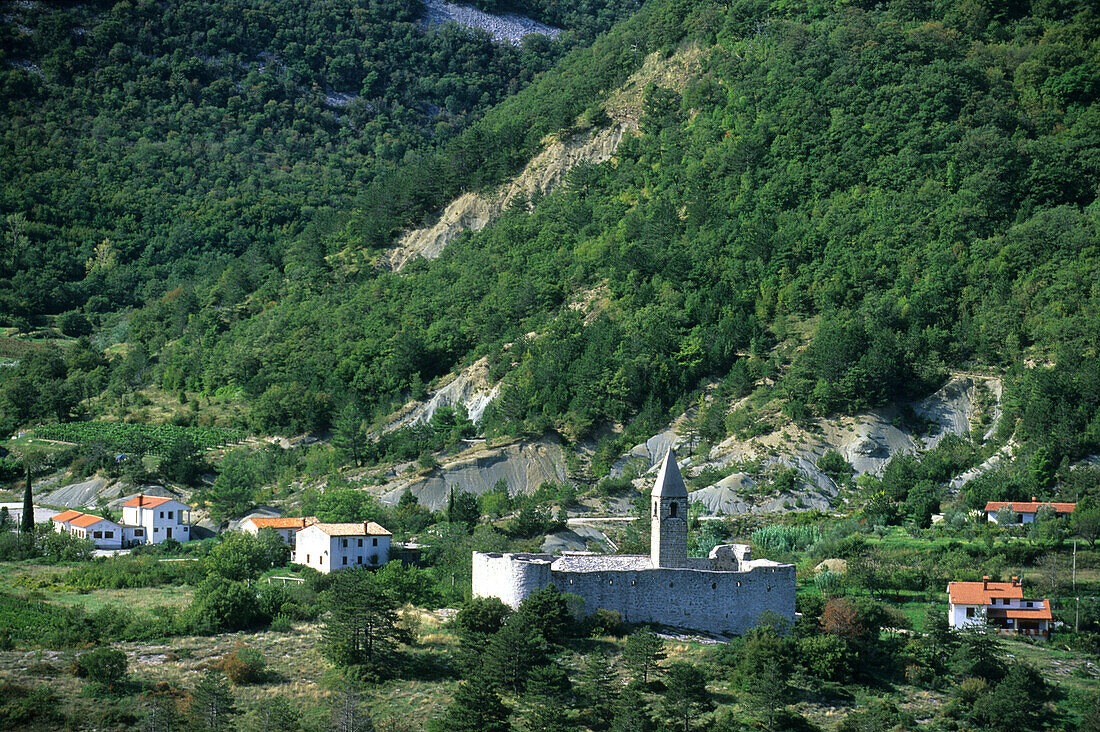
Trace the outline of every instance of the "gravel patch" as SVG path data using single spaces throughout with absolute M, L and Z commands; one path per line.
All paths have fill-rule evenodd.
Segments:
M 560 29 L 554 28 L 522 16 L 511 14 L 499 16 L 490 14 L 469 6 L 459 5 L 438 0 L 425 0 L 426 14 L 424 23 L 428 26 L 454 22 L 464 27 L 481 29 L 489 33 L 495 41 L 520 46 L 525 35 L 534 34 L 543 35 L 553 39 L 561 33 Z

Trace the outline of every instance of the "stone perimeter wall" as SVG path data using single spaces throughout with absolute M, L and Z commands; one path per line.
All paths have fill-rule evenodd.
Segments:
M 550 571 L 551 556 L 547 555 L 495 555 L 475 553 L 473 557 L 473 594 L 478 597 L 495 596 L 514 608 L 529 594 L 549 584 L 584 598 L 586 614 L 602 608 L 619 612 L 627 622 L 650 622 L 716 633 L 743 634 L 756 625 L 762 612 L 771 611 L 793 622 L 795 611 L 795 569 L 790 565 L 755 567 L 745 571 L 717 571 L 698 568 L 673 568 L 576 572 Z

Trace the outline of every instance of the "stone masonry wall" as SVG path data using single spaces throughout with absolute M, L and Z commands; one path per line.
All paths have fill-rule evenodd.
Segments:
M 472 560 L 472 588 L 474 597 L 497 597 L 515 610 L 524 598 L 550 584 L 552 556 L 540 554 L 507 554 L 474 552 Z
M 717 633 L 742 634 L 754 626 L 763 612 L 771 611 L 794 622 L 795 608 L 795 568 L 789 565 L 756 567 L 746 571 L 716 571 L 703 569 L 703 560 L 692 560 L 695 567 L 574 572 L 550 570 L 552 556 L 541 554 L 473 554 L 473 594 L 478 597 L 497 597 L 514 609 L 528 595 L 552 583 L 561 591 L 575 594 L 585 599 L 584 612 L 589 613 L 601 608 L 618 611 L 627 622 L 650 622 Z
M 585 599 L 585 612 L 590 613 L 600 608 L 618 611 L 627 622 L 651 622 L 717 633 L 743 634 L 756 625 L 762 612 L 771 611 L 793 622 L 795 611 L 795 568 L 789 566 L 759 567 L 746 572 L 719 572 L 694 569 L 653 569 L 637 571 L 553 572 L 550 580 L 563 592 L 575 593 Z

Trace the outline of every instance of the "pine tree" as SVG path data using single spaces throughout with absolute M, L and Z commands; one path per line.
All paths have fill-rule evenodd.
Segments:
M 654 727 L 648 711 L 645 698 L 642 692 L 642 686 L 635 681 L 626 686 L 620 694 L 614 708 L 610 732 L 648 732 Z
M 227 679 L 222 672 L 210 669 L 201 677 L 191 694 L 189 713 L 190 721 L 195 729 L 207 731 L 231 729 L 232 719 L 236 712 L 233 696 L 229 690 Z
M 517 695 L 523 690 L 530 672 L 533 668 L 546 662 L 548 645 L 544 637 L 525 615 L 517 613 L 510 618 L 501 629 L 492 638 L 486 648 L 483 658 L 484 677 Z
M 340 412 L 333 425 L 334 431 L 333 442 L 336 447 L 350 457 L 357 467 L 361 466 L 366 440 L 362 425 L 364 417 L 357 404 L 350 402 Z
M 325 656 L 334 663 L 341 666 L 368 664 L 378 665 L 377 661 L 393 656 L 399 644 L 408 641 L 407 633 L 399 624 L 396 601 L 379 585 L 375 575 L 364 568 L 355 567 L 338 573 L 328 593 L 328 605 L 331 612 L 322 631 L 322 649 Z
M 442 718 L 430 726 L 433 732 L 510 732 L 511 727 L 508 721 L 510 710 L 489 686 L 475 680 L 462 682 L 457 688 L 454 698 Z
M 686 662 L 677 662 L 670 665 L 665 675 L 666 690 L 660 701 L 661 710 L 665 717 L 671 720 L 685 732 L 689 731 L 692 721 L 713 708 L 713 703 L 706 689 L 706 679 L 702 670 L 693 664 Z
M 337 732 L 372 732 L 375 728 L 370 716 L 364 707 L 359 695 L 350 682 L 346 682 L 336 700 L 332 715 L 333 727 Z
M 614 714 L 614 709 L 617 698 L 615 684 L 616 676 L 606 656 L 600 652 L 587 657 L 586 662 L 578 679 L 577 694 L 591 729 L 603 729 L 610 725 Z
M 648 674 L 656 669 L 659 661 L 665 658 L 663 647 L 663 641 L 649 627 L 645 627 L 628 637 L 622 656 L 623 662 L 635 681 L 639 681 L 643 684 L 648 684 Z
M 528 732 L 556 732 L 574 727 L 566 711 L 565 700 L 571 690 L 568 675 L 556 662 L 532 669 L 529 675 L 523 701 L 525 708 L 522 718 Z

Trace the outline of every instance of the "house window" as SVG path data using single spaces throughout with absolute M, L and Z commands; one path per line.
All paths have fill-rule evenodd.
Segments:
M 104 537 L 110 539 L 110 538 L 114 538 L 114 532 L 112 531 L 108 531 L 104 533 Z
M 347 565 L 347 557 L 345 556 L 341 559 L 343 560 L 342 563 L 343 565 Z
M 357 562 L 356 563 L 361 565 L 363 562 L 363 558 L 362 556 L 358 556 L 357 558 Z
M 967 607 L 966 610 L 966 617 L 969 618 L 973 618 L 975 614 L 975 608 L 971 607 Z
M 342 546 L 343 548 L 347 548 L 348 544 L 348 540 L 345 538 L 346 539 L 342 539 Z
M 308 553 L 306 556 L 306 563 L 308 564 L 310 561 L 310 556 Z
M 168 511 L 168 519 L 173 519 L 173 511 Z
M 1030 601 L 1029 600 L 1026 604 L 1026 605 L 1028 608 L 1032 608 L 1033 607 L 1033 603 Z
M 378 555 L 373 553 L 370 557 L 370 563 L 373 564 L 377 564 L 378 562 Z
M 159 527 L 154 527 L 154 532 L 157 533 L 159 532 Z
M 358 539 L 357 542 L 358 547 L 360 547 L 360 549 L 363 545 L 363 541 L 362 539 Z
M 164 517 L 164 512 L 162 511 L 159 512 L 159 516 L 162 520 Z
M 97 538 L 102 538 L 102 532 L 98 531 L 94 531 L 93 534 L 94 538 L 99 539 Z
M 373 538 L 372 541 L 372 546 L 377 546 L 378 544 L 378 542 L 377 538 Z
M 143 536 L 143 529 L 139 528 L 134 530 L 134 535 L 137 537 Z

